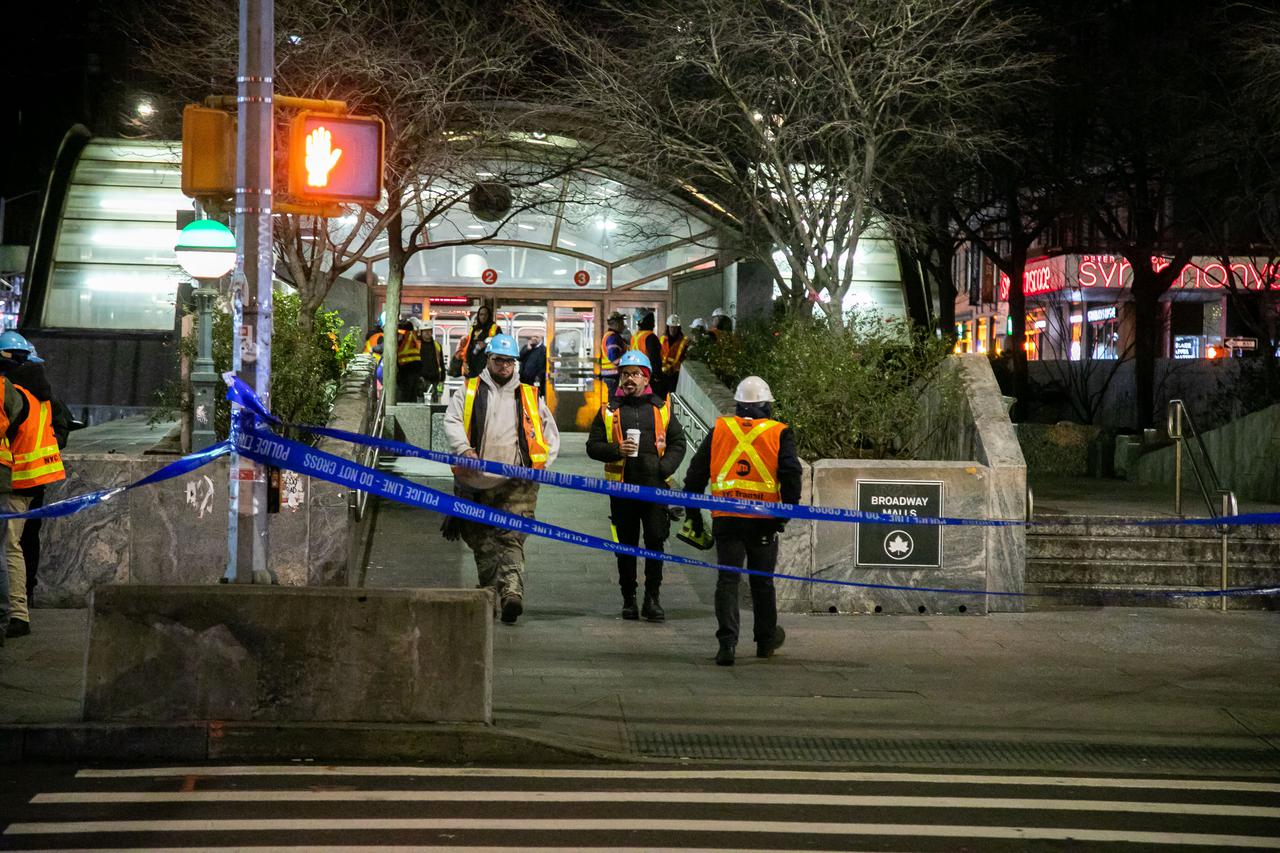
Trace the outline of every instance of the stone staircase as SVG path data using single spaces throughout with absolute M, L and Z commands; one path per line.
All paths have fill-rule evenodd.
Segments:
M 1153 590 L 1207 591 L 1219 589 L 1221 570 L 1221 540 L 1216 527 L 1194 527 L 1171 524 L 1141 526 L 1128 519 L 1037 513 L 1036 524 L 1028 529 L 1027 592 L 1051 594 L 1052 598 L 1029 599 L 1031 609 L 1057 609 L 1074 606 L 1156 606 L 1218 609 L 1219 597 L 1175 597 L 1151 595 Z M 1228 585 L 1232 587 L 1280 586 L 1280 525 L 1248 525 L 1231 528 L 1228 547 Z M 1228 597 L 1228 609 L 1280 610 L 1280 595 Z

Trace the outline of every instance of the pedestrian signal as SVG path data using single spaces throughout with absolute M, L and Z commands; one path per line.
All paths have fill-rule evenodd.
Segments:
M 235 191 L 236 121 L 230 112 L 191 105 L 184 107 L 183 117 L 181 186 L 184 195 L 194 198 L 230 198 Z
M 303 111 L 296 116 L 291 125 L 290 141 L 288 194 L 304 204 L 353 203 L 377 203 L 382 193 L 384 126 L 378 117 L 333 114 Z

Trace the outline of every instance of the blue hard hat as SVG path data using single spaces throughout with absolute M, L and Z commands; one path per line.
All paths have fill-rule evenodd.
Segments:
M 644 353 L 637 350 L 632 350 L 625 353 L 622 357 L 619 363 L 619 367 L 632 366 L 639 366 L 652 373 L 652 366 L 649 358 Z
M 16 331 L 9 330 L 0 335 L 0 351 L 23 351 L 28 353 L 28 361 L 35 363 L 43 363 L 43 360 L 36 356 L 34 347 L 26 338 Z
M 507 334 L 499 334 L 492 337 L 487 344 L 486 351 L 488 355 L 492 355 L 503 356 L 513 358 L 518 358 L 519 354 L 519 348 L 515 338 Z

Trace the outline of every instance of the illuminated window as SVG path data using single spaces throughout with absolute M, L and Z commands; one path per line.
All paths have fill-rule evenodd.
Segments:
M 174 327 L 176 289 L 184 277 L 177 264 L 174 248 L 177 241 L 176 211 L 191 209 L 191 203 L 180 191 L 180 148 L 175 144 L 151 141 L 95 140 L 87 145 L 73 172 L 65 211 L 58 234 L 42 320 L 43 327 L 144 331 L 168 331 Z

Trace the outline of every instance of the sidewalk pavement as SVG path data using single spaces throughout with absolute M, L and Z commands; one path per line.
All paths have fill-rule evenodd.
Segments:
M 1151 757 L 1195 754 L 1194 766 L 1242 769 L 1241 754 L 1257 759 L 1247 767 L 1280 772 L 1280 613 L 1170 609 L 1082 609 L 982 616 L 781 615 L 788 642 L 772 660 L 754 658 L 748 607 L 736 667 L 714 665 L 713 572 L 668 566 L 663 592 L 666 623 L 623 622 L 612 557 L 532 537 L 527 544 L 526 610 L 516 626 L 495 625 L 494 734 L 524 737 L 582 755 L 625 759 L 684 756 L 728 759 L 871 755 L 876 762 L 1003 766 L 1021 760 L 999 750 L 1023 748 L 1031 766 L 1080 766 L 1082 753 L 1072 747 L 1133 751 L 1135 769 L 1152 769 Z M 71 722 L 77 718 L 82 674 L 84 612 L 39 610 L 31 634 L 0 649 L 0 722 Z M 475 586 L 475 567 L 464 546 L 441 539 L 437 515 L 386 502 L 380 507 L 366 587 Z M 607 502 L 598 496 L 543 487 L 538 518 L 607 537 Z M 399 460 L 397 470 L 438 488 L 448 488 L 447 472 L 418 460 Z M 568 435 L 561 470 L 592 472 L 579 436 Z M 505 761 L 548 761 L 546 752 L 525 751 L 511 738 Z

